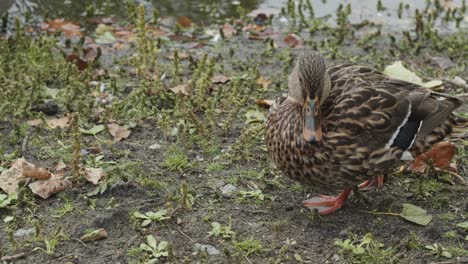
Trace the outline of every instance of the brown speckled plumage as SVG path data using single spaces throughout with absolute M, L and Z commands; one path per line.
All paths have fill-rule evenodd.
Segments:
M 450 96 L 433 92 L 414 84 L 390 78 L 381 73 L 365 67 L 346 64 L 325 68 L 325 62 L 322 55 L 308 51 L 301 54 L 289 78 L 288 97 L 273 109 L 267 121 L 265 138 L 267 147 L 278 168 L 291 178 L 325 191 L 336 191 L 356 185 L 376 175 L 390 173 L 400 164 L 404 149 L 394 146 L 386 146 L 407 119 L 420 125 L 413 144 L 409 150 L 414 157 L 444 138 L 450 131 L 454 121 L 449 114 L 462 103 L 459 100 Z M 320 97 L 323 135 L 319 143 L 308 143 L 303 136 L 303 114 L 302 110 L 307 94 Z

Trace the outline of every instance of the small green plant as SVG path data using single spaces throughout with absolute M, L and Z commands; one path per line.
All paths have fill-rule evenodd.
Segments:
M 157 263 L 160 259 L 164 257 L 168 257 L 169 254 L 168 249 L 168 242 L 166 241 L 160 241 L 158 244 L 156 240 L 153 235 L 148 235 L 147 238 L 147 242 L 145 243 L 141 243 L 139 247 L 140 249 L 149 253 L 149 257 L 150 257 L 149 261 L 146 263 Z
M 351 238 L 345 240 L 337 239 L 334 244 L 341 248 L 339 252 L 343 257 L 353 263 L 355 262 L 364 263 L 390 263 L 396 250 L 391 247 L 384 249 L 384 244 L 376 241 L 375 242 L 373 234 L 368 233 L 359 240 L 354 234 Z
M 59 218 L 70 212 L 71 212 L 75 209 L 74 208 L 71 202 L 71 199 L 66 196 L 63 196 L 62 200 L 64 202 L 62 206 L 56 209 L 55 208 L 55 212 L 52 216 L 56 218 Z
M 263 190 L 258 189 L 257 190 L 251 191 L 241 191 L 239 192 L 243 200 L 248 199 L 256 199 L 260 201 L 264 201 L 265 197 L 265 196 L 262 191 Z
M 7 195 L 3 194 L 0 193 L 0 208 L 5 208 L 11 204 L 14 201 L 18 199 L 18 193 L 16 192 L 14 192 Z
M 169 170 L 182 172 L 189 168 L 190 167 L 190 163 L 188 158 L 184 152 L 183 151 L 183 150 L 177 147 L 172 147 L 167 150 L 165 157 L 165 159 L 163 162 L 163 166 L 169 169 Z
M 260 253 L 263 247 L 261 242 L 262 241 L 251 238 L 250 239 L 246 239 L 241 241 L 234 241 L 234 247 L 236 251 L 244 255 L 244 256 L 248 256 L 251 254 L 255 254 Z
M 451 258 L 452 256 L 453 255 L 449 252 L 442 246 L 436 243 L 435 243 L 431 245 L 426 245 L 425 248 L 430 250 L 432 255 L 437 255 L 435 256 L 440 257 Z
M 228 225 L 221 225 L 221 224 L 217 222 L 214 222 L 210 225 L 212 226 L 212 230 L 209 232 L 207 233 L 211 236 L 215 236 L 216 237 L 220 236 L 226 239 L 232 238 L 235 237 L 236 233 L 232 230 L 232 221 L 230 217 Z
M 162 209 L 156 212 L 147 212 L 143 214 L 144 213 L 136 212 L 132 215 L 137 219 L 144 220 L 141 224 L 142 227 L 145 227 L 149 225 L 153 222 L 161 222 L 165 220 L 169 219 L 172 217 L 165 215 L 167 214 L 167 210 L 166 209 Z

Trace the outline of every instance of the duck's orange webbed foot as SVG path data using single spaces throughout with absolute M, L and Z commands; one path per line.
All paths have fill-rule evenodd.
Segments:
M 317 209 L 321 216 L 322 215 L 326 215 L 331 213 L 341 208 L 346 200 L 349 194 L 351 193 L 352 189 L 347 189 L 337 196 L 337 197 L 321 195 L 307 199 L 307 200 L 303 201 L 304 206 L 308 207 L 310 209 Z
M 359 189 L 363 191 L 366 191 L 376 189 L 374 188 L 380 189 L 383 187 L 384 179 L 384 175 L 378 175 L 378 176 L 371 178 L 373 179 L 367 180 L 359 185 L 358 186 Z

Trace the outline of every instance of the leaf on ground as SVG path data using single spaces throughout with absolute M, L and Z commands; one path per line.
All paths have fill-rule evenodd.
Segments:
M 302 41 L 301 39 L 298 35 L 294 34 L 290 34 L 284 38 L 284 42 L 291 48 L 303 46 L 301 45 Z
M 257 99 L 256 102 L 256 104 L 265 108 L 269 108 L 274 102 L 274 100 L 262 99 Z
M 108 129 L 110 133 L 114 138 L 114 142 L 115 140 L 117 142 L 122 140 L 128 138 L 131 132 L 128 128 L 118 125 L 120 124 L 114 123 L 112 123 L 107 125 Z
M 403 203 L 403 209 L 401 213 L 400 214 L 401 217 L 413 223 L 425 226 L 430 223 L 432 219 L 432 215 L 428 214 L 427 215 L 427 211 L 421 208 L 411 204 L 407 203 Z
M 40 180 L 46 180 L 51 178 L 51 173 L 44 168 L 39 167 L 32 164 L 26 161 L 24 161 L 22 165 L 23 167 L 23 171 L 22 173 L 24 177 L 27 177 Z
M 81 127 L 80 131 L 81 133 L 91 135 L 95 135 L 105 130 L 105 126 L 101 124 L 102 125 L 96 125 L 89 129 L 82 129 Z
M 81 37 L 82 35 L 81 29 L 80 26 L 69 21 L 67 21 L 62 18 L 57 18 L 57 19 L 46 21 L 41 24 L 41 28 L 43 31 L 47 31 L 48 34 L 52 35 L 58 32 L 58 31 L 62 31 L 65 36 L 68 37 Z
M 468 221 L 463 221 L 465 222 L 461 222 L 456 225 L 456 226 L 468 231 Z
M 189 18 L 185 16 L 179 16 L 178 18 L 177 16 L 177 21 L 176 23 L 182 27 L 186 28 L 191 26 L 192 24 L 192 20 Z
M 24 158 L 19 158 L 13 162 L 10 168 L 1 172 L 0 177 L 0 188 L 7 193 L 15 192 L 18 188 L 18 184 L 25 181 L 27 177 L 31 177 L 42 178 L 47 179 L 51 177 L 52 175 L 44 169 L 36 166 L 28 162 Z
M 115 42 L 116 40 L 116 39 L 112 32 L 106 31 L 105 32 L 97 36 L 96 40 L 95 38 L 96 43 L 101 44 L 111 44 Z
M 221 29 L 223 32 L 225 38 L 230 38 L 237 32 L 236 30 L 231 24 L 225 23 Z
M 69 126 L 69 122 L 70 120 L 68 116 L 65 116 L 60 118 L 56 118 L 48 119 L 47 122 L 48 126 L 52 128 L 65 128 Z
M 18 184 L 26 179 L 23 176 L 23 163 L 24 159 L 17 159 L 11 166 L 8 170 L 4 170 L 0 175 L 0 187 L 4 192 L 9 193 L 15 192 L 18 188 Z
M 218 74 L 214 76 L 212 80 L 212 83 L 217 84 L 225 84 L 231 80 L 231 78 L 223 74 Z
M 29 126 L 34 127 L 38 126 L 42 124 L 42 120 L 40 119 L 34 119 L 32 120 L 28 120 L 27 123 Z
M 261 112 L 257 110 L 248 110 L 246 114 L 246 120 L 245 124 L 248 124 L 257 122 L 262 123 L 266 121 L 266 119 L 265 115 Z
M 100 228 L 82 236 L 80 238 L 81 241 L 86 242 L 95 241 L 105 239 L 108 237 L 108 234 L 106 230 L 102 228 Z
M 272 82 L 272 81 L 267 79 L 262 76 L 260 76 L 256 81 L 257 84 L 261 86 L 262 86 L 262 88 L 266 90 Z
M 70 53 L 66 55 L 65 60 L 68 62 L 72 63 L 81 71 L 85 70 L 88 66 L 88 65 L 87 61 L 81 58 L 80 57 L 78 54 L 74 53 Z
M 183 94 L 189 96 L 190 96 L 190 88 L 188 84 L 181 84 L 169 89 L 172 91 L 176 94 Z
M 85 176 L 86 180 L 94 184 L 95 185 L 97 185 L 102 177 L 104 176 L 104 172 L 102 168 L 85 168 Z
M 54 194 L 60 191 L 65 190 L 71 187 L 72 185 L 71 181 L 67 179 L 63 179 L 62 177 L 58 177 L 57 175 L 52 174 L 51 178 L 47 180 L 39 180 L 32 183 L 28 185 L 32 192 L 37 195 L 44 199 L 45 199 Z
M 397 61 L 392 64 L 388 66 L 384 69 L 383 73 L 390 77 L 401 80 L 413 83 L 428 88 L 434 88 L 442 85 L 442 81 L 438 80 L 434 80 L 424 83 L 420 77 L 418 76 L 413 72 L 404 67 L 401 61 Z
M 455 144 L 447 141 L 443 141 L 436 144 L 429 150 L 420 155 L 414 160 L 412 164 L 410 164 L 410 169 L 416 172 L 422 173 L 427 169 L 428 164 L 432 164 L 435 168 L 447 169 L 452 171 L 456 171 L 455 167 L 451 166 L 451 161 L 455 153 Z

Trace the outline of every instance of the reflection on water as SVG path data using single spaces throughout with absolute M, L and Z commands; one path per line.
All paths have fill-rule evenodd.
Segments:
M 135 0 L 136 4 L 142 4 L 146 6 L 149 13 L 154 6 L 159 12 L 161 16 L 188 16 L 197 24 L 205 25 L 227 17 L 235 17 L 239 15 L 237 8 L 241 7 L 248 12 L 257 8 L 272 8 L 278 10 L 287 5 L 288 0 L 151 0 Z M 102 15 L 114 15 L 118 17 L 127 17 L 126 1 L 100 0 L 18 0 L 12 6 L 13 0 L 0 0 L 0 13 L 11 5 L 10 13 L 24 18 L 24 14 L 29 10 L 35 19 L 64 17 L 65 19 L 78 21 L 82 20 L 85 14 Z M 357 22 L 368 19 L 385 22 L 385 26 L 389 29 L 393 27 L 399 30 L 411 26 L 414 9 L 424 9 L 428 0 L 407 0 L 403 1 L 389 0 L 383 0 L 384 11 L 377 11 L 377 0 L 344 0 L 338 1 L 310 0 L 314 8 L 317 17 L 323 17 L 335 13 L 339 5 L 350 3 L 352 7 L 351 22 Z M 397 12 L 400 2 L 407 4 L 409 8 L 404 10 L 402 19 L 397 18 Z M 440 0 L 444 5 L 461 6 L 463 0 Z M 461 24 L 461 28 L 468 28 L 466 15 Z M 295 0 L 296 4 L 300 1 Z

